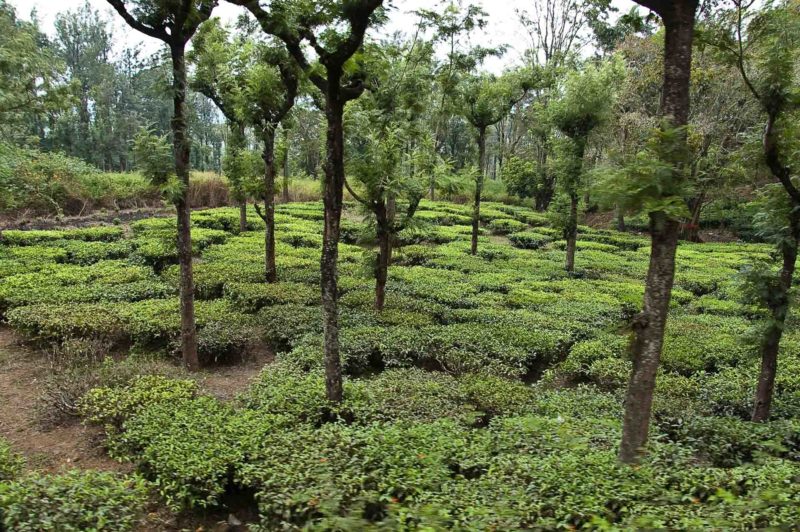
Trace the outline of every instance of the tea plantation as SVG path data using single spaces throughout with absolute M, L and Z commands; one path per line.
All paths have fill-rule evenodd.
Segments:
M 800 330 L 792 320 L 783 340 L 772 422 L 748 423 L 758 371 L 758 332 L 764 316 L 741 300 L 739 269 L 770 252 L 770 246 L 754 244 L 681 244 L 649 452 L 639 467 L 622 466 L 615 459 L 621 431 L 622 398 L 632 363 L 626 358 L 630 321 L 641 303 L 649 253 L 648 238 L 580 227 L 575 275 L 564 272 L 564 242 L 545 216 L 525 208 L 489 203 L 482 209 L 482 233 L 478 256 L 470 255 L 469 206 L 422 201 L 415 225 L 401 233 L 389 274 L 385 311 L 375 312 L 370 231 L 351 206 L 342 228 L 346 243 L 340 244 L 341 348 L 346 375 L 344 404 L 332 409 L 325 399 L 319 290 L 322 207 L 318 202 L 279 205 L 276 217 L 278 284 L 264 284 L 264 224 L 253 212 L 247 232 L 240 233 L 237 209 L 216 209 L 193 213 L 199 348 L 204 365 L 235 364 L 250 351 L 267 348 L 277 355 L 232 402 L 205 395 L 194 379 L 181 375 L 148 374 L 148 362 L 123 378 L 107 378 L 78 398 L 76 408 L 86 423 L 103 426 L 109 455 L 136 467 L 133 475 L 80 471 L 48 476 L 27 472 L 14 450 L 0 440 L 0 517 L 8 530 L 127 530 L 136 527 L 147 503 L 184 515 L 249 510 L 250 530 L 318 530 L 709 529 L 798 528 L 800 522 Z M 119 360 L 175 359 L 180 329 L 174 219 L 145 219 L 127 226 L 45 231 L 5 231 L 0 249 L 0 311 L 9 325 L 38 346 L 56 346 L 78 358 L 90 350 L 66 347 L 89 340 Z

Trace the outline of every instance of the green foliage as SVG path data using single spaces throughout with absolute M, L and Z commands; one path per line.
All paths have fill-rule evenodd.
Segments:
M 20 474 L 24 463 L 21 457 L 14 452 L 8 442 L 4 439 L 0 439 L 0 483 L 8 482 L 15 479 Z M 0 516 L 2 515 L 2 511 L 0 508 Z
M 36 245 L 37 244 L 62 240 L 77 240 L 91 242 L 104 242 L 113 241 L 121 238 L 123 234 L 123 230 L 118 227 L 99 226 L 80 229 L 60 230 L 8 230 L 3 232 L 3 240 L 7 245 L 16 246 Z
M 79 201 L 85 194 L 84 190 L 87 183 L 99 174 L 98 170 L 80 160 L 57 153 L 44 153 L 37 150 L 20 148 L 0 142 L 0 184 L 5 192 L 0 202 L 0 211 L 13 211 L 25 208 L 33 209 L 37 212 L 61 215 L 69 203 Z
M 35 473 L 24 476 L 13 482 L 0 484 L 0 522 L 8 530 L 68 531 L 73 532 L 89 530 L 126 531 L 135 530 L 148 498 L 148 485 L 138 476 L 120 477 L 108 472 L 72 470 L 62 475 L 43 475 Z
M 521 198 L 528 198 L 536 196 L 541 185 L 539 181 L 541 177 L 541 172 L 534 162 L 514 156 L 503 164 L 501 176 L 508 189 L 509 193 L 519 196 Z
M 688 194 L 688 188 L 690 184 L 686 178 L 683 166 L 687 159 L 684 137 L 685 130 L 663 126 L 661 129 L 654 131 L 645 149 L 639 152 L 621 168 L 601 170 L 597 180 L 598 184 L 596 188 L 606 205 L 616 205 L 625 212 L 650 214 L 659 213 L 673 219 L 688 218 L 689 214 L 684 199 Z
M 488 225 L 488 229 L 495 234 L 504 235 L 511 233 L 517 233 L 527 228 L 527 224 L 513 219 L 494 219 Z
M 81 401 L 79 407 L 81 412 L 90 422 L 120 428 L 125 420 L 133 416 L 139 411 L 153 404 L 161 402 L 170 402 L 182 399 L 190 399 L 196 394 L 197 385 L 194 381 L 169 379 L 161 376 L 154 375 L 150 376 L 142 376 L 122 387 L 108 388 L 96 388 L 90 391 Z
M 630 374 L 628 321 L 640 308 L 649 247 L 644 237 L 580 227 L 580 277 L 568 277 L 561 266 L 563 242 L 541 213 L 522 207 L 486 202 L 481 221 L 494 230 L 524 228 L 505 239 L 483 237 L 479 255 L 469 254 L 469 206 L 423 201 L 419 209 L 429 223 L 399 233 L 415 244 L 397 247 L 383 312 L 373 311 L 374 289 L 360 246 L 340 244 L 340 345 L 346 378 L 344 403 L 333 408 L 325 399 L 321 310 L 318 303 L 321 203 L 278 205 L 276 222 L 282 237 L 277 249 L 280 283 L 263 284 L 263 233 L 239 232 L 236 208 L 206 210 L 195 214 L 197 315 L 201 355 L 210 360 L 242 354 L 256 341 L 269 345 L 278 356 L 236 400 L 225 403 L 199 395 L 198 386 L 137 357 L 105 369 L 90 362 L 112 350 L 160 351 L 173 349 L 180 330 L 176 266 L 168 266 L 174 255 L 175 222 L 170 219 L 140 220 L 123 232 L 101 237 L 72 231 L 14 233 L 0 248 L 0 294 L 10 325 L 33 337 L 57 343 L 59 356 L 92 366 L 86 374 L 67 373 L 46 387 L 79 405 L 85 418 L 105 426 L 112 454 L 137 466 L 173 509 L 225 510 L 228 493 L 255 493 L 261 527 L 395 528 L 405 526 L 476 529 L 593 526 L 634 527 L 639 522 L 681 527 L 709 523 L 724 529 L 754 522 L 777 526 L 798 521 L 789 480 L 797 474 L 794 418 L 800 410 L 795 321 L 788 322 L 775 392 L 775 423 L 753 431 L 724 417 L 747 418 L 752 407 L 756 347 L 749 341 L 763 314 L 739 301 L 744 291 L 736 275 L 743 266 L 768 255 L 770 245 L 683 243 L 678 251 L 676 283 L 654 408 L 653 441 L 650 456 L 638 471 L 616 466 L 622 391 Z M 782 493 L 785 503 L 771 503 L 768 492 Z M 252 214 L 248 226 L 263 228 Z M 365 227 L 351 220 L 350 232 Z
M 37 133 L 33 123 L 45 120 L 48 114 L 57 112 L 65 108 L 70 99 L 72 86 L 64 80 L 65 65 L 60 61 L 39 30 L 36 21 L 28 22 L 18 19 L 14 7 L 5 2 L 0 6 L 0 33 L 2 37 L 3 59 L 0 69 L 0 117 L 3 138 L 26 142 Z
M 165 135 L 160 136 L 148 130 L 142 129 L 134 139 L 134 152 L 140 172 L 156 186 L 174 203 L 180 196 L 183 188 L 175 174 L 175 168 L 173 147 Z
M 533 250 L 538 249 L 549 243 L 554 239 L 551 236 L 537 232 L 524 231 L 511 234 L 507 237 L 516 248 Z

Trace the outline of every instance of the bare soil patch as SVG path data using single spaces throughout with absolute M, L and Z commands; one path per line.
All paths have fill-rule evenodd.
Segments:
M 50 428 L 43 427 L 36 416 L 35 403 L 40 391 L 40 384 L 49 368 L 42 354 L 20 344 L 14 332 L 6 327 L 0 327 L 0 406 L 0 435 L 7 439 L 15 450 L 25 457 L 29 469 L 51 472 L 74 467 L 114 471 L 124 471 L 130 468 L 109 458 L 100 445 L 101 429 L 86 426 L 77 421 Z

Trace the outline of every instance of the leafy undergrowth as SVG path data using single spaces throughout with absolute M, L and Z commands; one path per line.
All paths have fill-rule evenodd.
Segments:
M 576 276 L 563 272 L 564 243 L 542 215 L 520 207 L 486 203 L 478 256 L 469 255 L 469 207 L 423 201 L 416 225 L 401 233 L 389 277 L 386 310 L 373 311 L 372 252 L 367 225 L 345 219 L 340 249 L 341 349 L 347 378 L 344 404 L 332 411 L 324 399 L 321 317 L 318 302 L 322 209 L 319 203 L 280 205 L 276 217 L 278 284 L 263 283 L 263 223 L 253 214 L 247 232 L 238 232 L 238 212 L 232 209 L 206 210 L 193 215 L 200 352 L 207 363 L 231 361 L 255 346 L 267 344 L 278 357 L 237 400 L 224 402 L 201 394 L 192 383 L 161 374 L 109 381 L 76 399 L 76 411 L 105 428 L 110 454 L 136 465 L 152 490 L 175 511 L 219 510 L 244 497 L 257 512 L 253 529 L 429 529 L 631 528 L 752 528 L 796 526 L 800 521 L 800 348 L 800 334 L 791 322 L 784 341 L 772 424 L 754 425 L 744 421 L 751 407 L 757 365 L 755 340 L 763 316 L 741 300 L 737 271 L 770 250 L 758 244 L 681 244 L 672 311 L 658 385 L 652 443 L 647 460 L 635 470 L 617 465 L 615 454 L 620 432 L 621 398 L 629 371 L 627 325 L 641 303 L 649 249 L 647 240 L 633 235 L 580 228 Z M 65 346 L 78 339 L 93 339 L 107 350 L 175 354 L 179 330 L 174 220 L 135 221 L 128 232 L 106 227 L 73 231 L 6 232 L 6 245 L 0 248 L 0 309 L 10 324 L 36 342 Z M 12 482 L 5 526 L 18 525 L 20 489 L 37 489 L 37 478 Z M 140 483 L 137 476 L 116 481 Z

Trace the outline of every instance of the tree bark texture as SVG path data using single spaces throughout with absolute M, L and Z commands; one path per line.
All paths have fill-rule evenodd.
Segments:
M 652 213 L 650 217 L 651 253 L 642 311 L 634 320 L 634 339 L 631 351 L 633 367 L 626 395 L 622 438 L 619 454 L 620 461 L 627 463 L 637 463 L 647 441 L 656 376 L 660 361 L 675 271 L 675 257 L 678 243 L 679 223 L 666 217 L 663 213 Z M 683 0 L 674 2 L 641 2 L 646 6 L 657 10 L 665 25 L 664 77 L 661 107 L 661 113 L 672 128 L 687 125 L 690 97 L 689 93 L 695 17 L 699 0 Z
M 180 275 L 181 343 L 183 363 L 191 371 L 197 371 L 199 367 L 194 306 L 194 289 L 193 276 L 190 207 L 188 200 L 190 166 L 190 142 L 188 136 L 185 106 L 187 83 L 186 74 L 185 51 L 183 45 L 173 45 L 171 49 L 173 72 L 173 94 L 174 112 L 171 124 L 172 128 L 176 173 L 182 184 L 183 188 L 176 202 L 177 216 L 177 241 Z
M 377 224 L 378 256 L 377 258 L 375 275 L 376 279 L 375 300 L 375 310 L 382 311 L 385 305 L 385 294 L 388 275 L 388 269 L 391 262 L 391 235 L 389 215 L 385 202 L 378 202 L 375 209 Z
M 262 157 L 264 161 L 265 168 L 264 177 L 264 210 L 263 217 L 265 224 L 265 278 L 267 283 L 273 283 L 277 281 L 277 274 L 275 254 L 275 172 L 274 145 L 274 131 L 268 128 L 263 134 L 262 138 L 263 144 L 263 150 Z
M 577 193 L 574 191 L 570 193 L 570 209 L 565 234 L 566 232 L 566 272 L 574 272 L 575 266 L 575 257 L 577 238 L 577 222 L 578 200 Z
M 284 125 L 283 132 L 284 144 L 283 173 L 283 183 L 282 198 L 284 203 L 288 203 L 290 201 L 289 188 L 289 131 Z
M 323 192 L 324 218 L 323 246 L 321 260 L 321 283 L 323 314 L 324 356 L 326 375 L 326 392 L 328 400 L 332 402 L 341 402 L 343 397 L 342 369 L 340 357 L 338 307 L 338 245 L 340 238 L 340 223 L 343 203 L 344 167 L 343 114 L 344 106 L 337 93 L 338 87 L 331 86 L 326 102 L 327 130 L 326 134 L 327 152 L 325 168 L 325 180 Z M 330 79 L 339 79 L 340 76 L 329 76 Z
M 789 292 L 792 286 L 798 250 L 798 240 L 800 240 L 800 213 L 792 212 L 791 222 L 792 239 L 781 246 L 782 258 L 782 267 L 779 274 L 778 292 L 770 309 L 771 320 L 764 334 L 761 346 L 761 364 L 756 393 L 752 421 L 757 422 L 764 422 L 769 420 L 771 409 L 778 363 L 778 356 L 780 344 L 790 304 Z

